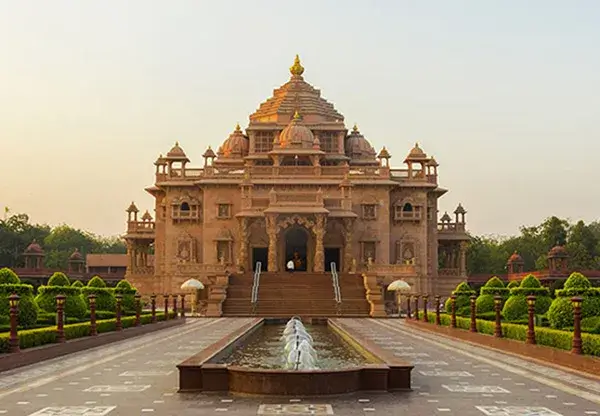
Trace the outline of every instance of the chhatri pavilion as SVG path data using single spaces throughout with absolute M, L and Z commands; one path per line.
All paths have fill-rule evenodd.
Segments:
M 249 292 L 241 289 L 256 285 L 254 277 L 258 267 L 263 278 L 258 296 L 261 302 L 289 297 L 279 309 L 292 305 L 294 298 L 302 298 L 302 278 L 314 292 L 322 281 L 324 290 L 331 290 L 333 269 L 339 277 L 342 295 L 352 292 L 365 306 L 365 315 L 380 316 L 385 315 L 386 285 L 401 278 L 413 287 L 415 293 L 448 294 L 457 283 L 466 278 L 466 245 L 469 239 L 465 227 L 465 209 L 459 204 L 452 218 L 446 213 L 438 219 L 438 199 L 448 191 L 438 186 L 438 163 L 417 144 L 406 155 L 403 168 L 391 168 L 391 155 L 383 145 L 379 153 L 355 125 L 348 131 L 343 115 L 303 78 L 304 69 L 297 55 L 289 79 L 251 115 L 245 130 L 238 125 L 216 151 L 209 146 L 203 155 L 203 167 L 190 167 L 190 159 L 179 143 L 155 161 L 156 170 L 154 185 L 145 190 L 154 197 L 154 216 L 147 211 L 141 216 L 134 202 L 128 209 L 127 233 L 128 261 L 126 277 L 144 294 L 179 293 L 181 284 L 191 277 L 202 281 L 206 287 L 201 298 L 207 315 L 227 314 L 227 302 L 251 302 Z M 291 275 L 296 286 L 295 292 L 269 291 L 268 285 L 289 281 Z M 290 259 L 294 264 L 294 274 L 286 267 Z M 316 308 L 305 302 L 305 308 Z

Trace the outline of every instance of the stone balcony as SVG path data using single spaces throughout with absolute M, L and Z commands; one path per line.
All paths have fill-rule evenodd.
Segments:
M 155 222 L 151 221 L 129 221 L 127 224 L 127 229 L 125 237 L 132 239 L 154 239 L 155 235 Z

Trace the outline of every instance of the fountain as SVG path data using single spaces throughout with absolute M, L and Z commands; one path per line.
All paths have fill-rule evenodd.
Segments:
M 410 389 L 410 373 L 413 366 L 352 333 L 350 329 L 335 320 L 312 318 L 304 321 L 297 316 L 287 320 L 257 318 L 245 327 L 178 365 L 180 392 L 228 392 L 264 395 L 290 395 L 299 396 L 341 394 L 363 390 L 386 391 Z

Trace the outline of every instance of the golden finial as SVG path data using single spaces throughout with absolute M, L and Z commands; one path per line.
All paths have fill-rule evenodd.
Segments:
M 298 110 L 296 110 L 293 116 L 293 120 L 300 120 L 301 118 L 300 114 L 299 114 Z
M 236 132 L 242 131 L 241 130 L 241 126 L 240 128 L 239 121 L 236 125 L 236 129 L 235 127 Z
M 179 146 L 179 142 L 177 140 L 175 143 L 175 146 Z
M 356 123 L 355 123 L 352 130 L 354 131 L 352 132 L 358 132 L 358 128 Z
M 415 144 L 415 148 L 419 148 L 419 144 L 417 141 Z
M 300 76 L 302 75 L 304 71 L 304 67 L 301 65 L 299 55 L 295 56 L 294 64 L 290 67 L 290 71 L 293 76 Z

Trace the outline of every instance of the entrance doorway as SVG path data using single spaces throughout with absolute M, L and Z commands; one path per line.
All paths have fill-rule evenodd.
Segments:
M 294 271 L 307 271 L 307 251 L 308 235 L 307 231 L 303 228 L 296 226 L 287 230 L 285 234 L 285 263 L 291 260 L 293 260 L 295 264 Z
M 336 269 L 339 273 L 340 269 L 340 248 L 324 248 L 325 268 L 326 273 L 331 271 L 331 264 L 332 262 L 336 264 Z
M 256 263 L 261 261 L 261 271 L 268 271 L 268 247 L 253 247 L 252 250 L 252 270 L 256 272 Z

